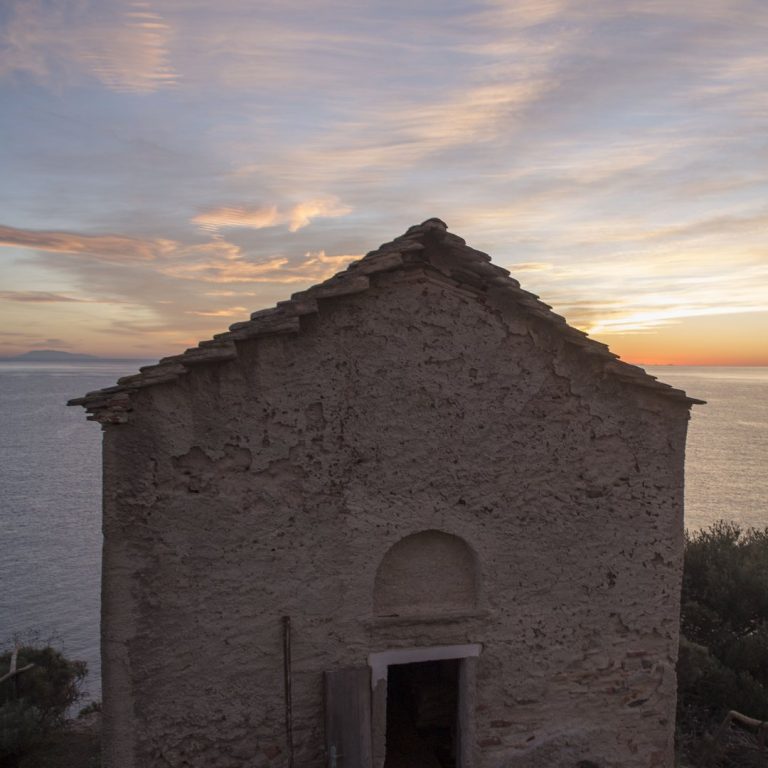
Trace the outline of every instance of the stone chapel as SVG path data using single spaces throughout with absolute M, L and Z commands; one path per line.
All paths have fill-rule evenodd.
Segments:
M 428 219 L 331 278 L 188 350 L 77 400 L 103 428 L 103 557 L 102 634 L 105 766 L 120 768 L 672 768 L 679 606 L 683 545 L 683 478 L 686 431 L 692 399 L 626 362 L 580 332 L 436 219 Z

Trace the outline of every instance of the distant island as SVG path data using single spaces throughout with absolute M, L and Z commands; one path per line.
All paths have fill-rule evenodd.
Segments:
M 143 362 L 147 358 L 107 358 L 81 353 L 70 353 L 65 351 L 55 350 L 32 350 L 17 356 L 7 357 L 0 357 L 0 362 L 54 363 L 85 363 L 89 362 L 122 363 Z

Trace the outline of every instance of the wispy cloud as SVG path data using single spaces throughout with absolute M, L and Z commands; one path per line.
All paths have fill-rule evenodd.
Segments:
M 193 217 L 192 221 L 206 231 L 217 232 L 223 229 L 238 228 L 260 229 L 282 225 L 287 225 L 291 233 L 309 225 L 314 218 L 335 218 L 351 213 L 351 208 L 343 204 L 336 197 L 321 197 L 298 203 L 283 210 L 279 210 L 277 205 L 248 207 L 240 206 L 220 207 L 205 211 Z
M 45 3 L 40 0 L 11 0 L 6 10 L 8 20 L 0 34 L 0 77 L 25 72 L 46 83 L 64 78 L 72 80 L 90 75 L 112 90 L 141 93 L 149 93 L 176 83 L 178 76 L 170 62 L 171 27 L 152 7 L 151 3 L 140 0 L 116 5 L 87 0 L 72 2 Z
M 546 272 L 551 271 L 554 267 L 551 263 L 541 262 L 520 262 L 511 264 L 508 267 L 513 274 L 524 272 Z
M 119 235 L 102 236 L 77 233 L 41 232 L 5 227 L 5 242 L 28 251 L 28 256 L 17 257 L 17 263 L 42 268 L 47 275 L 65 276 L 74 286 L 72 292 L 11 290 L 0 293 L 0 301 L 19 307 L 14 315 L 20 323 L 40 323 L 40 313 L 32 313 L 32 307 L 43 303 L 64 308 L 98 306 L 100 310 L 83 315 L 81 319 L 89 334 L 142 339 L 161 351 L 186 346 L 221 330 L 223 320 L 246 319 L 251 311 L 270 305 L 288 294 L 287 286 L 306 286 L 327 278 L 359 256 L 347 254 L 331 255 L 322 250 L 265 256 L 263 249 L 245 248 L 217 236 L 204 243 L 185 243 L 177 240 L 124 238 Z M 59 323 L 72 323 L 72 314 L 60 316 Z M 148 258 L 133 258 L 137 250 Z M 104 249 L 104 237 L 111 248 Z
M 0 291 L 0 300 L 30 303 L 68 303 L 72 302 L 77 303 L 86 303 L 92 301 L 88 299 L 84 299 L 45 291 Z
M 246 307 L 238 306 L 229 308 L 214 310 L 187 310 L 186 313 L 200 317 L 230 318 L 231 317 L 243 316 L 248 310 Z
M 510 3 L 505 0 L 489 0 L 481 5 L 481 9 L 474 15 L 473 20 L 475 24 L 483 23 L 492 28 L 510 30 L 520 29 L 525 30 L 556 19 L 563 14 L 571 3 L 567 0 L 524 0 L 514 3 Z
M 0 245 L 20 247 L 43 252 L 66 254 L 84 259 L 85 268 L 88 263 L 143 266 L 145 272 L 160 274 L 176 279 L 195 280 L 204 283 L 262 283 L 291 284 L 324 279 L 360 256 L 355 254 L 328 255 L 324 250 L 310 251 L 290 257 L 282 255 L 262 258 L 247 255 L 240 246 L 218 236 L 207 242 L 199 244 L 187 244 L 168 239 L 141 240 L 117 235 L 97 235 L 29 230 L 0 226 Z M 50 292 L 3 292 L 0 297 L 21 301 L 78 301 Z M 300 214 L 293 208 L 289 217 L 307 216 L 305 208 Z M 208 293 L 210 295 L 231 295 L 229 291 Z
M 735 270 L 724 277 L 717 259 L 702 259 L 700 254 L 674 258 L 662 252 L 650 259 L 647 254 L 633 261 L 621 260 L 610 266 L 601 261 L 584 262 L 578 265 L 552 265 L 552 269 L 542 273 L 532 272 L 530 282 L 536 281 L 536 291 L 572 324 L 594 335 L 604 336 L 657 331 L 690 318 L 730 315 L 746 315 L 768 311 L 768 254 L 764 257 L 747 254 L 734 255 L 732 264 Z M 634 288 L 628 292 L 625 287 L 629 282 Z
M 236 177 L 246 177 L 267 172 L 275 176 L 296 168 L 297 177 L 312 185 L 321 184 L 332 167 L 336 183 L 358 179 L 362 176 L 375 181 L 395 177 L 406 168 L 428 168 L 432 158 L 453 150 L 489 148 L 503 136 L 507 142 L 524 126 L 523 116 L 552 85 L 546 77 L 493 84 L 471 85 L 416 100 L 393 99 L 366 106 L 364 120 L 357 114 L 341 120 L 303 145 L 286 147 L 267 160 L 252 165 L 244 164 L 235 170 Z
M 746 210 L 742 204 L 740 214 L 719 214 L 702 218 L 695 218 L 671 225 L 653 226 L 639 217 L 631 218 L 617 214 L 609 219 L 597 220 L 591 217 L 583 222 L 573 224 L 567 231 L 554 235 L 552 239 L 571 246 L 604 246 L 633 244 L 638 247 L 648 248 L 651 256 L 658 247 L 667 247 L 670 251 L 664 260 L 659 260 L 658 268 L 662 269 L 681 260 L 701 260 L 701 255 L 696 255 L 696 248 L 704 247 L 709 251 L 705 263 L 712 254 L 712 244 L 720 242 L 732 252 L 738 246 L 740 252 L 744 240 L 754 241 L 754 237 L 768 229 L 768 214 L 762 206 L 756 211 Z
M 73 345 L 69 341 L 59 338 L 48 338 L 44 339 L 38 339 L 28 342 L 28 345 L 32 347 L 55 348 L 69 348 Z
M 768 308 L 764 305 L 757 306 L 735 307 L 699 306 L 655 308 L 639 311 L 632 311 L 616 312 L 616 317 L 604 317 L 589 327 L 589 332 L 593 335 L 607 336 L 612 334 L 647 333 L 689 318 L 766 312 Z
M 151 261 L 173 249 L 173 242 L 165 240 L 143 240 L 133 237 L 118 235 L 92 235 L 67 232 L 23 229 L 0 225 L 0 246 L 21 247 L 60 253 L 79 254 L 96 258 L 100 260 L 117 262 L 132 260 Z
M 0 184 L 8 201 L 0 243 L 12 282 L 4 283 L 3 310 L 21 323 L 59 323 L 70 317 L 126 340 L 176 344 L 218 329 L 225 319 L 272 302 L 288 290 L 324 279 L 356 255 L 429 215 L 437 215 L 581 327 L 604 334 L 651 333 L 692 318 L 729 311 L 745 318 L 767 303 L 764 234 L 768 122 L 766 53 L 768 6 L 761 0 L 726 3 L 709 0 L 593 0 L 490 0 L 453 4 L 367 3 L 350 14 L 348 0 L 229 0 L 176 3 L 159 0 L 8 0 L 0 33 L 0 77 L 11 149 Z M 63 334 L 39 327 L 37 337 Z
M 306 285 L 323 280 L 347 266 L 360 253 L 328 253 L 324 250 L 271 255 L 229 241 L 218 235 L 206 242 L 195 244 L 162 238 L 143 240 L 115 235 L 86 235 L 79 233 L 42 232 L 0 227 L 0 242 L 54 255 L 68 255 L 67 261 L 47 262 L 80 278 L 82 285 L 108 298 L 91 299 L 53 291 L 3 291 L 0 299 L 22 303 L 129 302 L 148 311 L 142 319 L 113 321 L 114 330 L 142 328 L 142 333 L 173 337 L 184 327 L 184 317 L 208 320 L 242 317 L 260 305 L 251 301 L 268 295 L 280 298 L 279 286 Z M 768 308 L 768 257 L 747 251 L 731 253 L 731 264 L 740 270 L 727 278 L 728 292 L 724 302 L 719 260 L 700 242 L 693 249 L 670 252 L 671 245 L 682 236 L 717 233 L 722 229 L 717 223 L 697 222 L 684 232 L 674 227 L 668 232 L 647 233 L 645 240 L 659 241 L 654 251 L 643 250 L 614 260 L 593 257 L 574 263 L 557 258 L 547 261 L 502 261 L 516 276 L 525 276 L 524 286 L 540 294 L 575 325 L 599 335 L 648 332 L 691 317 L 763 311 Z M 726 225 L 751 229 L 762 219 L 756 214 Z M 629 279 L 635 288 L 629 294 L 621 288 Z M 268 286 L 269 294 L 254 290 L 253 286 Z M 282 216 L 286 224 L 295 212 L 291 210 Z M 615 242 L 616 234 L 604 241 Z
M 222 229 L 240 227 L 259 229 L 275 226 L 282 221 L 276 205 L 264 207 L 246 207 L 242 206 L 220 207 L 203 212 L 193 217 L 192 221 L 207 231 L 216 232 Z
M 5 338 L 15 339 L 22 338 L 26 339 L 31 337 L 31 334 L 25 332 L 0 330 L 0 337 Z
M 172 36 L 172 29 L 161 16 L 153 10 L 149 2 L 134 0 L 123 13 L 119 24 L 102 29 L 103 37 L 90 39 L 78 57 L 105 85 L 113 90 L 146 93 L 174 85 L 180 77 L 171 64 L 169 47 Z
M 300 258 L 290 259 L 284 255 L 260 261 L 256 261 L 245 257 L 239 250 L 235 252 L 228 250 L 222 255 L 218 254 L 217 242 L 206 248 L 186 249 L 185 254 L 195 251 L 196 259 L 179 259 L 161 269 L 163 273 L 171 277 L 210 283 L 236 284 L 243 283 L 295 284 L 320 281 L 340 270 L 360 255 L 327 255 L 325 251 L 307 252 Z

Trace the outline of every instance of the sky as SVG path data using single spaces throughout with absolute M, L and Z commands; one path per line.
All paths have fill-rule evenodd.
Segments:
M 43 348 L 121 357 L 154 358 L 173 354 L 326 277 L 418 222 L 436 216 L 567 318 L 628 361 L 644 364 L 767 365 L 768 353 L 768 4 L 763 0 L 357 0 L 3 0 L 0 14 L 0 357 Z

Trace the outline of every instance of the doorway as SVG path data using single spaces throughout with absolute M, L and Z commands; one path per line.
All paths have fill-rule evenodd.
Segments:
M 418 669 L 423 663 L 448 661 L 452 664 L 437 670 L 455 670 L 446 674 L 454 675 L 455 718 L 451 744 L 454 754 L 454 763 L 448 763 L 456 768 L 474 768 L 475 764 L 473 749 L 475 728 L 476 688 L 476 666 L 483 647 L 479 642 L 460 645 L 422 646 L 385 650 L 369 654 L 371 694 L 371 743 L 374 768 L 384 768 L 387 757 L 387 727 L 392 709 L 388 706 L 390 675 L 399 667 L 405 670 L 396 674 L 408 677 L 408 669 Z M 397 768 L 391 761 L 386 768 Z M 410 762 L 415 768 L 419 765 Z M 414 677 L 418 680 L 419 672 Z
M 458 768 L 459 764 L 459 680 L 460 660 L 456 658 L 390 665 L 388 671 L 386 717 L 386 756 L 384 768 Z

